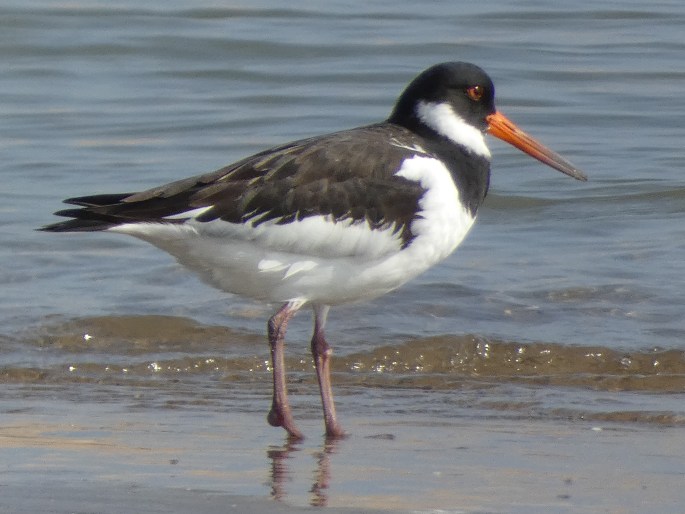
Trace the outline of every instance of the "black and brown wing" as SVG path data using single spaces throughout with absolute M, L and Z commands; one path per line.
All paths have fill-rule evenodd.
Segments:
M 177 181 L 141 192 L 87 196 L 64 200 L 81 208 L 62 210 L 55 214 L 73 219 L 43 227 L 48 231 L 98 231 L 129 223 L 183 223 L 192 217 L 201 223 L 219 219 L 232 223 L 250 223 L 255 225 L 269 221 L 281 224 L 311 216 L 324 215 L 336 220 L 366 221 L 373 228 L 392 226 L 401 233 L 404 245 L 411 241 L 410 224 L 418 210 L 418 203 L 425 190 L 417 183 L 394 175 L 405 159 L 421 152 L 416 136 L 402 129 L 381 124 L 295 142 L 262 152 L 213 172 Z

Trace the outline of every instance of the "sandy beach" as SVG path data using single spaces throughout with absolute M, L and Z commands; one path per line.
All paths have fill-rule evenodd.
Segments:
M 327 512 L 517 512 L 526 513 L 573 512 L 621 513 L 634 512 L 680 512 L 685 504 L 682 429 L 613 424 L 602 426 L 581 421 L 556 422 L 525 420 L 437 420 L 433 423 L 411 417 L 379 416 L 374 419 L 347 417 L 349 437 L 333 445 L 325 445 L 316 419 L 307 420 L 303 427 L 310 437 L 298 445 L 286 445 L 280 432 L 267 426 L 260 416 L 247 413 L 195 413 L 182 410 L 124 413 L 107 406 L 54 401 L 39 406 L 48 413 L 36 413 L 37 404 L 14 412 L 5 405 L 0 438 L 1 471 L 0 478 L 0 511 L 11 513 L 61 513 L 74 512 L 125 513 L 308 512 L 314 507 L 328 506 Z

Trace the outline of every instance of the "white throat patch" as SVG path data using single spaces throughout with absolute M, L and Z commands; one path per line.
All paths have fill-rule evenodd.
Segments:
M 449 104 L 445 103 L 441 103 L 419 102 L 416 108 L 416 113 L 421 121 L 441 135 L 462 146 L 474 154 L 490 159 L 491 154 L 485 143 L 484 137 L 481 131 L 465 122 L 461 117 L 457 115 Z

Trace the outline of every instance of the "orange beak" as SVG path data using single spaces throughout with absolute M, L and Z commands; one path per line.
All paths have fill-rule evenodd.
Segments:
M 531 156 L 553 168 L 578 180 L 587 181 L 586 175 L 565 159 L 555 152 L 541 144 L 516 126 L 516 125 L 505 116 L 499 112 L 495 112 L 487 117 L 488 127 L 488 132 L 494 136 L 516 147 Z

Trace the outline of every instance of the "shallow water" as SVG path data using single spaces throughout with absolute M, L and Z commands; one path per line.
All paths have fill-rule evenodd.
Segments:
M 111 234 L 45 234 L 33 230 L 51 221 L 63 198 L 98 192 L 133 191 L 216 168 L 267 147 L 301 137 L 384 119 L 405 83 L 426 66 L 445 60 L 468 60 L 484 66 L 498 86 L 498 107 L 521 126 L 585 170 L 591 181 L 581 184 L 549 170 L 507 146 L 494 142 L 492 188 L 473 231 L 452 258 L 398 291 L 368 304 L 332 309 L 328 331 L 336 352 L 334 384 L 341 417 L 410 416 L 424 431 L 458 419 L 486 427 L 495 421 L 531 424 L 598 423 L 630 430 L 680 433 L 685 414 L 685 297 L 681 281 L 685 275 L 684 72 L 683 67 L 685 8 L 680 2 L 610 2 L 489 4 L 385 2 L 280 5 L 266 0 L 238 6 L 214 2 L 141 2 L 5 2 L 0 8 L 0 47 L 6 64 L 0 72 L 1 217 L 0 222 L 0 375 L 4 416 L 11 425 L 12 412 L 49 413 L 53 400 L 65 406 L 110 405 L 112 411 L 154 414 L 170 408 L 200 416 L 239 411 L 259 420 L 268 408 L 270 389 L 264 324 L 274 308 L 214 291 L 180 269 L 171 258 L 142 243 Z M 288 362 L 295 413 L 319 435 L 319 405 L 307 347 L 311 322 L 305 312 L 290 325 Z M 306 494 L 293 495 L 291 502 L 307 504 Z

